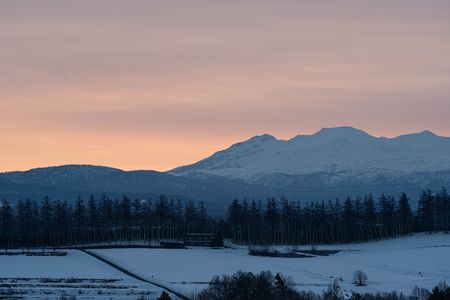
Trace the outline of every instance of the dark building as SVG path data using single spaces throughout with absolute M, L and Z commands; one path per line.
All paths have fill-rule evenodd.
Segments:
M 204 246 L 208 247 L 212 245 L 213 235 L 209 233 L 187 233 L 186 236 L 185 241 L 185 245 L 188 246 Z

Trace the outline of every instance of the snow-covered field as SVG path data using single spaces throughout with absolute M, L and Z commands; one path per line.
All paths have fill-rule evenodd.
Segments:
M 111 249 L 93 250 L 98 254 L 137 274 L 157 282 L 163 283 L 187 294 L 194 291 L 203 289 L 214 275 L 231 274 L 239 270 L 257 272 L 264 270 L 279 272 L 292 277 L 300 289 L 320 292 L 335 278 L 342 278 L 341 285 L 347 291 L 367 292 L 395 290 L 410 294 L 415 285 L 430 289 L 442 281 L 450 282 L 450 235 L 438 234 L 429 235 L 421 234 L 409 237 L 359 244 L 318 246 L 317 250 L 341 250 L 338 254 L 327 256 L 318 256 L 311 258 L 278 258 L 249 256 L 246 247 L 218 250 L 206 248 L 178 249 Z M 0 255 L 0 292 L 12 288 L 18 291 L 25 291 L 29 296 L 37 298 L 44 295 L 76 294 L 79 299 L 92 297 L 107 298 L 111 297 L 135 299 L 139 295 L 144 294 L 159 295 L 162 290 L 152 285 L 135 280 L 100 261 L 80 251 L 70 249 L 67 256 L 26 256 L 22 255 L 8 256 Z M 352 283 L 352 275 L 355 270 L 362 270 L 368 275 L 369 281 L 366 287 L 355 287 Z M 302 246 L 300 250 L 310 250 L 310 247 Z M 279 250 L 286 249 L 280 245 Z
M 77 299 L 90 298 L 124 298 L 135 299 L 141 294 L 157 296 L 161 293 L 160 289 L 136 280 L 124 274 L 88 255 L 76 250 L 69 250 L 67 256 L 32 256 L 16 255 L 12 256 L 0 255 L 0 292 L 10 291 L 24 295 L 28 298 L 39 298 L 43 296 L 57 296 L 62 294 L 71 295 L 76 295 Z
M 352 290 L 360 292 L 385 291 L 395 290 L 407 293 L 411 292 L 415 285 L 430 289 L 442 281 L 450 282 L 450 235 L 438 234 L 430 235 L 422 234 L 408 237 L 360 244 L 318 246 L 317 249 L 338 249 L 343 251 L 330 256 L 319 256 L 311 258 L 278 258 L 249 256 L 245 247 L 234 249 L 217 250 L 204 248 L 182 249 L 177 250 L 159 249 L 112 249 L 96 250 L 95 252 L 116 262 L 137 273 L 169 284 L 181 291 L 192 291 L 206 287 L 209 280 L 216 274 L 231 274 L 238 270 L 258 272 L 264 270 L 269 270 L 274 273 L 279 272 L 292 277 L 297 284 L 299 289 L 321 291 L 335 278 L 342 278 L 341 285 L 344 290 Z M 362 270 L 368 275 L 369 281 L 366 287 L 355 287 L 352 283 L 352 275 L 355 270 Z M 306 246 L 302 249 L 311 249 Z

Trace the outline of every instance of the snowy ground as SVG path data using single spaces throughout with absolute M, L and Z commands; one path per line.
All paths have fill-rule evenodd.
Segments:
M 20 255 L 10 256 L 0 255 L 0 293 L 11 292 L 15 294 L 19 293 L 29 298 L 40 298 L 44 295 L 50 297 L 64 294 L 69 295 L 76 295 L 77 299 L 90 298 L 124 298 L 135 299 L 140 295 L 149 295 L 150 298 L 161 293 L 161 290 L 151 285 L 140 282 L 116 270 L 88 255 L 76 250 L 69 250 L 67 256 L 28 256 Z
M 430 289 L 441 281 L 450 282 L 450 235 L 436 234 L 432 235 L 417 235 L 403 238 L 359 244 L 318 246 L 317 250 L 343 250 L 331 256 L 319 256 L 311 258 L 278 258 L 249 256 L 246 246 L 233 249 L 216 250 L 205 248 L 181 249 L 110 249 L 93 250 L 98 254 L 142 276 L 157 282 L 167 284 L 177 290 L 186 293 L 203 289 L 214 275 L 231 274 L 238 270 L 256 272 L 268 269 L 274 273 L 279 272 L 292 277 L 300 289 L 320 292 L 335 278 L 342 278 L 341 286 L 346 290 L 366 292 L 395 290 L 410 293 L 415 285 Z M 77 250 L 69 250 L 67 256 L 0 256 L 0 292 L 11 290 L 25 293 L 27 297 L 36 298 L 46 295 L 76 294 L 78 299 L 89 298 L 121 298 L 135 299 L 142 294 L 159 295 L 161 290 L 152 285 L 140 282 Z M 369 276 L 369 284 L 365 287 L 353 287 L 352 282 L 352 273 L 356 270 L 362 270 Z M 300 247 L 300 250 L 310 250 L 310 247 Z M 279 250 L 287 249 L 280 246 Z
M 169 284 L 180 291 L 195 291 L 206 287 L 209 280 L 216 274 L 231 274 L 238 270 L 258 272 L 264 270 L 269 270 L 274 273 L 279 272 L 292 277 L 297 284 L 299 289 L 321 292 L 333 278 L 342 278 L 341 286 L 346 290 L 352 290 L 360 292 L 386 291 L 395 290 L 407 293 L 411 292 L 415 285 L 430 289 L 442 281 L 450 282 L 450 235 L 436 234 L 432 235 L 418 235 L 402 238 L 360 244 L 317 246 L 317 250 L 332 249 L 344 250 L 334 255 L 309 258 L 277 258 L 248 256 L 246 247 L 219 250 L 200 248 L 172 250 L 168 249 L 111 249 L 95 250 L 95 252 L 116 262 L 137 273 Z M 364 287 L 355 287 L 352 283 L 352 275 L 355 270 L 362 270 L 368 275 L 369 281 L 368 285 Z M 309 246 L 301 249 L 310 250 Z

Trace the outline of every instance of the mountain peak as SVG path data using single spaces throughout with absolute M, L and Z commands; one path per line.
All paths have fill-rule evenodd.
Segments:
M 400 136 L 396 138 L 404 141 L 405 140 L 416 140 L 414 141 L 425 143 L 425 141 L 446 141 L 446 142 L 450 141 L 449 137 L 440 136 L 436 134 L 429 130 L 425 130 L 417 133 L 413 133 Z
M 317 141 L 318 140 L 329 140 L 337 138 L 340 139 L 347 139 L 351 140 L 356 139 L 360 140 L 361 139 L 374 139 L 374 137 L 362 130 L 349 126 L 342 126 L 336 127 L 323 128 L 311 135 L 298 135 L 289 141 L 304 142 L 306 138 L 308 140 L 312 139 Z
M 342 136 L 357 135 L 370 136 L 369 134 L 362 130 L 349 126 L 339 126 L 341 127 L 337 127 L 323 128 L 321 129 L 313 135 L 331 135 Z
M 418 134 L 418 135 L 431 136 L 437 136 L 436 134 L 429 130 L 425 130 L 419 133 Z
M 257 135 L 249 139 L 248 141 L 256 141 L 263 142 L 277 140 L 274 136 L 271 135 L 266 133 L 267 134 Z

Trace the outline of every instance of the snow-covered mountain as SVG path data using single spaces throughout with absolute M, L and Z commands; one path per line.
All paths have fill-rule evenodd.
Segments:
M 412 174 L 416 177 L 425 174 L 450 170 L 450 138 L 438 136 L 429 131 L 424 131 L 419 133 L 399 136 L 394 138 L 375 137 L 361 130 L 350 127 L 339 127 L 335 128 L 325 128 L 312 135 L 300 135 L 288 140 L 279 140 L 268 134 L 254 137 L 246 141 L 235 144 L 230 147 L 194 164 L 174 169 L 169 173 L 188 177 L 204 175 L 214 175 L 243 180 L 247 182 L 273 185 L 271 181 L 285 181 L 287 177 L 306 178 L 313 181 L 310 186 L 369 183 L 382 177 L 390 181 L 399 179 Z
M 99 197 L 104 193 L 112 197 L 119 197 L 125 194 L 132 197 L 157 197 L 161 194 L 188 200 L 203 200 L 212 213 L 222 214 L 233 198 L 261 199 L 284 196 L 289 199 L 306 202 L 326 200 L 338 197 L 353 197 L 370 193 L 377 195 L 383 193 L 395 195 L 405 192 L 415 201 L 423 189 L 430 189 L 436 191 L 443 187 L 450 189 L 450 138 L 438 136 L 428 131 L 394 138 L 374 137 L 362 131 L 349 127 L 323 129 L 312 135 L 297 136 L 289 140 L 279 140 L 269 135 L 257 136 L 232 146 L 192 165 L 181 167 L 165 173 L 153 171 L 126 171 L 105 167 L 85 165 L 71 165 L 34 169 L 23 172 L 0 173 L 0 199 L 18 200 L 29 198 L 38 200 L 48 195 L 51 199 L 75 199 L 79 196 L 86 198 L 92 194 Z

